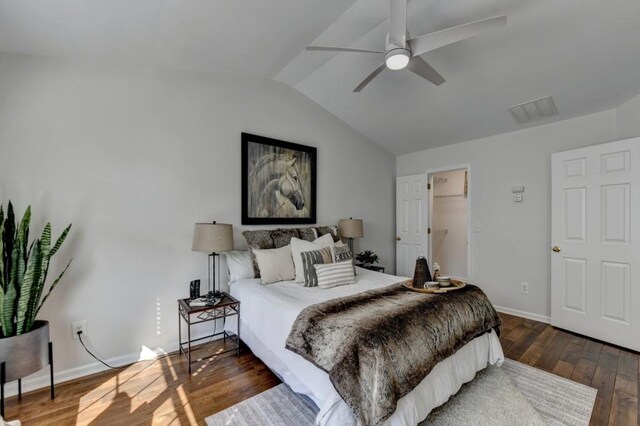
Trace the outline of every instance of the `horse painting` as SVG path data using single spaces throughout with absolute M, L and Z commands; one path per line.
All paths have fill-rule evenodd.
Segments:
M 285 155 L 269 154 L 260 157 L 255 160 L 250 176 L 253 188 L 260 188 L 260 191 L 256 191 L 251 194 L 251 202 L 257 217 L 303 217 L 308 216 L 305 199 L 303 186 L 296 163 L 297 157 L 290 158 Z
M 243 182 L 247 186 L 243 196 L 246 202 L 243 206 L 243 223 L 250 223 L 245 220 L 244 212 L 251 219 L 251 223 L 311 223 L 314 199 L 315 185 L 314 179 L 315 163 L 315 147 L 311 153 L 306 150 L 291 149 L 290 146 L 309 148 L 302 146 L 279 141 L 279 147 L 272 144 L 258 143 L 251 139 L 243 147 L 243 171 Z

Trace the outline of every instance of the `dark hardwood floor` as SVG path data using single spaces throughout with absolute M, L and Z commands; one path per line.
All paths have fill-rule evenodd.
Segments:
M 176 354 L 151 361 L 143 361 L 117 371 L 108 371 L 57 386 L 57 399 L 50 402 L 47 389 L 25 394 L 19 403 L 15 397 L 7 400 L 7 419 L 19 417 L 25 425 L 189 425 L 204 424 L 204 418 L 281 383 L 247 348 L 243 348 L 240 358 L 228 353 L 196 367 L 194 376 L 188 377 L 184 360 Z M 506 356 L 516 360 L 590 386 L 598 389 L 598 396 L 591 422 L 592 425 L 606 425 L 637 426 L 640 422 L 640 387 L 639 354 L 556 329 L 546 324 L 501 313 L 503 320 L 501 340 Z M 216 349 L 222 344 L 214 343 Z
M 564 377 L 598 389 L 598 393 L 591 421 L 591 425 L 637 426 L 640 422 L 640 387 L 639 354 L 620 348 L 554 328 L 547 324 L 505 314 L 500 314 L 503 319 L 501 342 L 506 357 Z

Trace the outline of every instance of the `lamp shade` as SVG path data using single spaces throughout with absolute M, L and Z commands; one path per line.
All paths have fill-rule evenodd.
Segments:
M 220 253 L 230 251 L 234 249 L 233 234 L 233 229 L 231 224 L 214 223 L 195 223 L 192 246 L 192 251 L 211 253 Z
M 339 233 L 341 237 L 350 238 L 361 238 L 364 236 L 363 227 L 363 223 L 362 219 L 356 219 L 351 218 L 347 219 L 341 219 L 338 225 Z

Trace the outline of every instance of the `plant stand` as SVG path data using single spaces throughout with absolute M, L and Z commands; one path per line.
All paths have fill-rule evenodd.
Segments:
M 6 362 L 0 362 L 0 414 L 3 418 L 5 414 L 5 394 L 4 390 L 6 377 Z M 54 375 L 53 352 L 53 343 L 48 341 L 48 355 L 50 374 L 50 394 L 51 400 L 55 400 Z M 21 400 L 22 389 L 21 378 L 18 378 L 18 399 Z

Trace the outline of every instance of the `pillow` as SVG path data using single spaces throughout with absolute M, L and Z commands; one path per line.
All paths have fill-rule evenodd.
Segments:
M 250 230 L 242 232 L 245 239 L 250 247 L 258 249 L 267 249 L 276 248 L 273 241 L 270 230 Z
M 295 270 L 291 255 L 291 249 L 289 245 L 284 247 L 273 249 L 254 249 L 253 252 L 256 258 L 260 270 L 261 284 L 269 284 L 275 282 L 293 280 L 295 277 Z
M 313 241 L 318 238 L 318 234 L 316 228 L 312 227 L 307 227 L 309 228 L 299 228 L 300 239 L 308 241 Z
M 248 230 L 243 232 L 245 239 L 250 248 L 255 249 L 270 249 L 275 248 L 271 235 L 271 231 L 267 230 Z M 253 250 L 251 250 L 250 254 L 252 258 L 254 270 L 254 277 L 260 278 L 260 272 L 257 261 L 254 256 Z
M 339 241 L 340 239 L 337 226 L 321 226 L 317 228 L 318 233 L 321 237 L 322 236 L 326 234 L 330 234 L 335 242 Z
M 325 289 L 343 285 L 354 284 L 355 282 L 355 277 L 352 262 L 348 261 L 340 262 L 328 264 L 317 264 L 313 266 L 316 272 L 318 287 Z
M 229 282 L 232 283 L 241 279 L 250 278 L 254 278 L 255 275 L 254 270 L 252 257 L 249 251 L 240 251 L 234 250 L 234 251 L 225 252 L 227 265 L 229 272 Z
M 297 228 L 293 228 L 289 229 L 280 229 L 272 230 L 271 233 L 272 241 L 273 239 L 274 248 L 278 248 L 283 247 L 290 244 L 291 239 L 295 237 L 296 239 L 300 236 L 299 232 Z
M 301 254 L 302 252 L 318 250 L 325 247 L 330 247 L 334 245 L 331 235 L 327 234 L 311 242 L 299 239 L 295 237 L 291 239 L 291 248 L 295 271 L 295 278 L 296 282 L 305 282 L 303 264 Z
M 353 270 L 355 276 L 356 274 L 355 264 L 352 253 L 348 246 L 343 244 L 341 245 L 336 244 L 332 249 L 332 256 L 333 262 L 339 262 L 350 261 L 353 265 Z
M 318 285 L 317 277 L 314 265 L 332 263 L 331 252 L 329 246 L 318 250 L 302 252 L 301 255 L 303 264 L 304 284 L 305 287 L 314 287 Z

